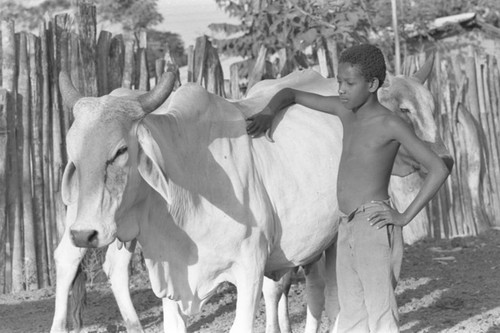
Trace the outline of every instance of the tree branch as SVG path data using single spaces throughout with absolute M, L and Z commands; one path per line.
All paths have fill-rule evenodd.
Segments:
M 336 30 L 337 28 L 336 26 L 329 23 L 317 17 L 312 14 L 307 12 L 303 9 L 298 6 L 298 4 L 294 4 L 291 0 L 287 0 L 288 3 L 292 6 L 293 6 L 300 12 L 306 16 L 312 19 L 321 25 L 331 28 Z

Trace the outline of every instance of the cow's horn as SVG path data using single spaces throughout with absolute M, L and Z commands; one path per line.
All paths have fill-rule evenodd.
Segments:
M 157 109 L 169 96 L 174 86 L 175 80 L 175 74 L 171 72 L 165 72 L 160 79 L 157 85 L 149 92 L 137 97 L 145 113 L 149 113 Z
M 69 75 L 67 71 L 61 71 L 59 75 L 59 87 L 60 91 L 63 101 L 64 105 L 71 109 L 72 109 L 74 105 L 82 96 L 77 90 L 74 86 Z
M 421 83 L 423 84 L 427 79 L 433 67 L 434 59 L 435 57 L 434 52 L 426 59 L 424 65 L 412 76 L 416 79 Z

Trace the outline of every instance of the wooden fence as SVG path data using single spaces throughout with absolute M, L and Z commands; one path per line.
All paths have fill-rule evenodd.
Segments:
M 87 96 L 101 96 L 119 87 L 148 90 L 152 78 L 149 78 L 146 57 L 146 36 L 143 32 L 137 40 L 103 31 L 97 36 L 95 7 L 84 3 L 79 5 L 75 19 L 66 14 L 58 15 L 40 25 L 38 36 L 24 32 L 16 33 L 13 21 L 1 21 L 1 29 L 0 154 L 0 292 L 14 292 L 48 286 L 54 284 L 53 252 L 64 229 L 65 208 L 61 200 L 60 187 L 62 174 L 67 158 L 64 138 L 72 121 L 71 114 L 63 108 L 58 87 L 58 74 L 62 68 L 67 68 L 77 89 Z M 436 117 L 440 133 L 456 160 L 456 166 L 450 179 L 426 211 L 404 231 L 409 242 L 426 236 L 451 237 L 462 235 L 474 235 L 494 224 L 498 224 L 494 218 L 499 212 L 499 149 L 497 140 L 500 128 L 498 113 L 500 98 L 498 65 L 494 57 L 479 57 L 472 52 L 466 56 L 452 58 L 437 56 L 430 87 L 436 99 Z M 212 92 L 226 97 L 239 98 L 243 95 L 239 85 L 238 65 L 231 66 L 231 80 L 224 80 L 217 52 L 206 37 L 200 37 L 188 51 L 188 81 L 200 83 Z M 264 78 L 287 74 L 293 68 L 285 51 L 281 53 L 280 64 L 273 70 L 268 69 L 266 49 L 262 48 L 248 76 L 248 87 Z M 336 44 L 330 40 L 318 49 L 319 71 L 327 77 L 335 74 L 338 62 Z M 409 56 L 405 62 L 406 73 L 412 73 L 422 62 L 423 55 Z M 176 66 L 167 53 L 163 59 L 157 59 L 155 72 L 158 77 L 166 67 Z M 421 176 L 415 175 L 398 181 L 408 188 L 421 183 Z
M 151 79 L 148 74 L 146 54 L 146 34 L 142 32 L 137 40 L 101 30 L 97 39 L 95 6 L 81 3 L 74 18 L 64 13 L 40 24 L 38 36 L 24 32 L 16 33 L 14 21 L 2 21 L 0 28 L 1 34 L 0 147 L 0 292 L 28 290 L 53 285 L 55 276 L 53 254 L 64 229 L 65 208 L 60 195 L 61 178 L 67 158 L 64 138 L 72 120 L 71 113 L 63 108 L 58 86 L 58 75 L 62 68 L 66 68 L 78 90 L 85 96 L 101 96 L 119 87 L 149 91 Z M 217 53 L 206 37 L 200 37 L 195 48 L 190 48 L 189 81 L 199 82 L 212 92 L 224 95 L 222 71 Z M 155 72 L 159 75 L 168 67 L 175 66 L 168 52 L 164 58 L 155 60 Z
M 500 121 L 499 115 L 500 103 L 500 80 L 498 63 L 494 56 L 483 54 L 471 47 L 466 51 L 437 50 L 434 69 L 428 84 L 436 103 L 435 119 L 438 126 L 439 134 L 456 161 L 451 174 L 445 185 L 417 221 L 410 223 L 404 230 L 405 240 L 410 242 L 420 239 L 424 235 L 439 238 L 452 238 L 458 236 L 475 235 L 488 229 L 492 226 L 500 226 L 500 222 L 497 218 L 500 208 L 500 182 L 499 147 Z M 405 60 L 404 71 L 407 75 L 414 72 L 423 61 L 424 54 L 410 56 Z M 422 182 L 420 175 L 412 175 L 399 181 L 398 187 L 417 188 Z

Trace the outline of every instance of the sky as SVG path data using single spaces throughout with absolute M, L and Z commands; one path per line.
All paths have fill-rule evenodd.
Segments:
M 183 40 L 186 47 L 190 45 L 194 45 L 196 38 L 205 34 L 209 36 L 213 35 L 208 28 L 209 23 L 223 23 L 221 22 L 235 23 L 239 22 L 234 18 L 230 18 L 223 10 L 219 8 L 214 0 L 158 0 L 158 11 L 162 14 L 164 19 L 162 23 L 154 28 L 158 30 L 164 30 L 179 34 Z
M 164 21 L 154 28 L 158 30 L 178 33 L 184 42 L 185 46 L 194 45 L 196 38 L 205 34 L 212 37 L 213 33 L 207 28 L 210 23 L 238 23 L 238 19 L 231 18 L 221 9 L 217 5 L 215 0 L 157 0 L 158 9 L 159 13 L 163 15 Z M 19 0 L 23 5 L 30 6 L 38 4 L 44 0 Z M 113 30 L 113 27 L 100 27 L 109 30 Z

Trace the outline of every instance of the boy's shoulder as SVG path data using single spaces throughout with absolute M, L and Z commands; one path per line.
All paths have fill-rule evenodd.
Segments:
M 405 115 L 403 114 L 399 115 L 392 111 L 381 105 L 374 110 L 374 112 L 372 119 L 372 124 L 386 132 L 399 131 L 405 131 L 412 130 L 409 121 L 404 120 Z
M 378 105 L 371 110 L 370 109 L 371 116 L 370 118 L 384 125 L 391 122 L 396 121 L 396 122 L 401 118 L 393 112 L 384 106 L 380 104 L 378 104 Z

